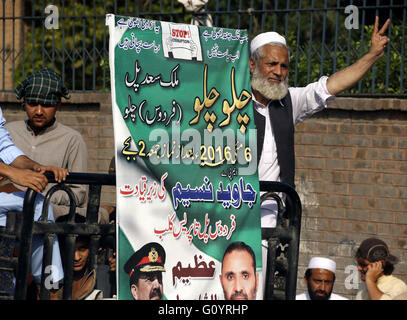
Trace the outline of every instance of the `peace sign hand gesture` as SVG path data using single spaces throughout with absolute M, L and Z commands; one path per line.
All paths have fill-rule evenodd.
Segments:
M 374 55 L 377 60 L 379 60 L 384 54 L 384 50 L 390 41 L 388 37 L 384 35 L 384 33 L 387 29 L 387 28 L 390 23 L 390 19 L 387 19 L 387 20 L 380 30 L 378 30 L 379 26 L 379 18 L 380 17 L 376 16 L 374 27 L 371 39 L 371 47 L 369 51 L 370 53 Z

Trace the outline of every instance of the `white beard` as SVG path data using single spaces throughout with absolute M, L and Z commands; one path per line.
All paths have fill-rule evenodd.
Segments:
M 256 90 L 268 100 L 280 100 L 285 97 L 288 91 L 288 75 L 283 81 L 276 83 L 272 83 L 268 82 L 267 78 L 263 77 L 256 66 L 256 67 L 252 75 L 251 82 L 252 89 Z

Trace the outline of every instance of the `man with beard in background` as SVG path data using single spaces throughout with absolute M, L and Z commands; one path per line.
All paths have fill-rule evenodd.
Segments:
M 305 292 L 296 296 L 296 300 L 348 300 L 348 299 L 339 295 L 332 293 L 336 276 L 335 275 L 336 269 L 336 265 L 335 261 L 327 258 L 319 257 L 313 257 L 310 261 L 304 277 L 304 281 L 308 289 L 309 290 Z
M 130 290 L 134 299 L 137 300 L 162 300 L 163 296 L 163 289 L 162 272 L 166 272 L 164 267 L 166 256 L 164 248 L 159 244 L 155 242 L 149 242 L 133 254 L 128 260 L 124 266 L 124 271 L 129 274 L 130 280 Z
M 257 156 L 259 181 L 277 181 L 285 183 L 295 188 L 294 179 L 295 175 L 294 126 L 304 120 L 327 107 L 336 95 L 348 89 L 356 84 L 384 54 L 384 50 L 390 40 L 384 34 L 390 22 L 389 18 L 379 31 L 379 17 L 376 18 L 371 39 L 371 49 L 353 64 L 329 76 L 322 76 L 319 80 L 304 87 L 288 87 L 289 52 L 285 38 L 275 32 L 267 32 L 259 34 L 251 41 L 249 66 L 251 74 L 252 97 L 254 110 L 254 118 L 257 131 Z M 270 198 L 261 203 L 261 226 L 272 228 L 276 226 L 276 219 L 278 210 L 277 203 Z M 267 241 L 263 239 L 262 246 L 263 267 L 267 265 Z M 263 268 L 263 281 L 265 281 L 266 268 Z

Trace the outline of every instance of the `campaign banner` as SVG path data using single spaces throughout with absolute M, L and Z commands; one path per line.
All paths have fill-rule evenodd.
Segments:
M 131 17 L 109 15 L 105 18 L 110 32 L 109 55 L 116 166 L 117 222 L 117 277 L 118 299 L 124 300 L 141 299 L 194 300 L 253 299 L 262 297 L 260 204 L 255 130 L 251 95 L 247 32 L 243 30 L 205 27 Z

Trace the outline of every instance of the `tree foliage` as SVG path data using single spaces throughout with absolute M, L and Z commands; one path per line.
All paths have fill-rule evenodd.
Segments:
M 312 1 L 273 1 L 253 0 L 249 1 L 209 0 L 202 15 L 211 15 L 214 26 L 228 28 L 247 29 L 251 38 L 263 31 L 273 30 L 285 35 L 291 52 L 290 75 L 290 85 L 301 86 L 317 79 L 322 75 L 329 75 L 355 61 L 369 49 L 373 18 L 376 12 L 374 9 L 359 10 L 359 20 L 364 19 L 366 25 L 360 25 L 359 29 L 347 30 L 344 26 L 345 17 L 344 8 L 350 1 L 316 0 Z M 94 0 L 81 2 L 53 1 L 59 10 L 59 29 L 49 30 L 44 27 L 44 4 L 28 2 L 24 11 L 32 16 L 24 20 L 25 26 L 24 49 L 16 75 L 16 83 L 26 75 L 44 66 L 51 66 L 63 75 L 66 84 L 73 90 L 109 90 L 108 42 L 109 40 L 108 29 L 105 25 L 105 14 L 110 13 L 183 23 L 190 23 L 194 13 L 186 11 L 182 4 L 174 0 L 155 0 L 118 1 Z M 406 45 L 406 31 L 400 19 L 400 12 L 395 11 L 390 30 L 391 43 L 386 54 L 364 78 L 358 85 L 348 91 L 347 94 L 373 93 L 407 94 L 404 88 L 407 71 L 407 62 L 405 57 Z M 388 17 L 380 11 L 381 17 Z

